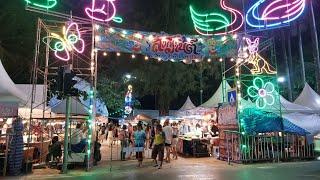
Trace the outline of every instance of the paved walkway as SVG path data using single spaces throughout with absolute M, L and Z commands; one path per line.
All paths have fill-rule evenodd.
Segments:
M 213 158 L 180 158 L 169 163 L 164 163 L 163 168 L 159 170 L 159 169 L 152 167 L 153 163 L 149 158 L 145 160 L 142 168 L 136 167 L 137 161 L 133 160 L 127 161 L 109 161 L 108 156 L 98 163 L 100 164 L 87 172 L 83 169 L 70 170 L 67 174 L 60 174 L 58 170 L 50 169 L 33 170 L 33 174 L 18 178 L 10 178 L 13 179 L 39 180 L 54 179 L 77 179 L 75 180 L 86 179 L 90 180 L 97 179 L 113 179 L 152 180 L 174 180 L 178 179 L 185 180 L 201 179 L 208 180 L 277 180 L 313 180 L 320 179 L 320 161 L 299 162 L 285 163 L 271 163 L 247 165 L 236 164 L 228 165 L 226 162 L 217 160 Z M 102 156 L 107 156 L 108 150 L 104 145 L 103 149 Z
M 229 180 L 288 180 L 313 180 L 320 179 L 320 161 L 284 163 L 266 164 L 243 165 L 235 164 L 229 165 L 225 162 L 219 161 L 212 158 L 197 158 L 199 159 L 192 158 L 188 159 L 180 158 L 179 159 L 170 163 L 164 163 L 163 168 L 159 170 L 156 168 L 152 167 L 152 161 L 148 160 L 144 162 L 144 165 L 141 169 L 136 167 L 136 161 L 114 162 L 110 164 L 102 163 L 88 172 L 81 170 L 72 170 L 67 175 L 48 173 L 44 174 L 42 170 L 35 170 L 33 174 L 22 178 L 27 180 L 34 179 L 95 179 L 113 179 L 152 180 L 173 180 L 177 179 L 186 180 L 190 179 Z

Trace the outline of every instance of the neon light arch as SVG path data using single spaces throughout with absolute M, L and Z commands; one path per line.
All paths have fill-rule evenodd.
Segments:
M 114 1 L 116 0 L 92 0 L 92 2 L 91 7 L 86 7 L 85 10 L 87 16 L 94 20 L 102 22 L 106 22 L 113 21 L 117 23 L 122 23 L 123 19 L 121 17 L 117 16 L 116 15 L 116 7 Z
M 272 0 L 274 1 L 268 0 L 260 0 L 250 7 L 246 14 L 246 21 L 249 26 L 259 28 L 269 28 L 279 26 L 279 25 L 288 23 L 293 21 L 300 17 L 303 12 L 305 8 L 306 0 Z M 268 2 L 271 1 L 270 5 L 266 2 Z

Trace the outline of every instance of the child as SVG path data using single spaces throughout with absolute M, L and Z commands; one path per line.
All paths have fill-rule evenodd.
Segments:
M 152 152 L 152 159 L 154 159 L 155 163 L 154 167 L 158 167 L 159 170 L 160 168 L 161 170 L 163 161 L 164 155 L 165 139 L 165 135 L 163 131 L 162 132 L 162 127 L 161 125 L 157 125 L 155 133 L 154 142 L 154 146 Z M 158 157 L 159 162 L 160 160 L 160 165 L 158 166 L 157 160 L 157 155 Z
M 136 158 L 138 161 L 138 167 L 142 167 L 143 156 L 144 146 L 146 138 L 145 132 L 142 129 L 142 124 L 138 124 L 137 129 L 138 130 L 134 132 L 134 142 L 136 149 Z

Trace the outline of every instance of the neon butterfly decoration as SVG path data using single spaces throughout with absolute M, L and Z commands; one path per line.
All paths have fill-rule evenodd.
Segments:
M 190 6 L 190 9 L 191 17 L 193 21 L 195 29 L 199 34 L 204 35 L 210 36 L 213 35 L 223 35 L 237 31 L 242 27 L 244 22 L 244 18 L 241 12 L 237 10 L 226 5 L 226 1 L 224 0 L 220 0 L 220 5 L 223 10 L 230 12 L 233 16 L 234 17 L 232 21 L 230 23 L 230 20 L 224 15 L 220 13 L 216 13 L 214 12 L 205 14 L 201 14 L 197 12 Z M 219 33 L 216 31 L 222 31 L 220 30 L 225 30 L 225 32 L 221 32 Z M 240 22 L 236 26 L 234 25 L 238 22 Z
M 116 7 L 114 3 L 115 0 L 92 0 L 92 6 L 90 7 L 86 7 L 85 10 L 86 13 L 91 19 L 102 22 L 106 22 L 113 21 L 117 23 L 122 23 L 123 21 L 121 17 L 117 16 L 116 15 Z
M 248 25 L 252 27 L 263 28 L 275 27 L 284 24 L 291 22 L 298 18 L 303 12 L 305 8 L 306 4 L 306 0 L 260 0 L 257 2 L 252 6 L 251 6 L 247 12 L 246 19 Z M 266 2 L 270 2 L 269 4 Z
M 25 0 L 27 4 L 29 4 L 33 6 L 46 9 L 50 9 L 57 5 L 57 0 Z
M 64 25 L 62 32 L 63 34 L 62 38 L 59 34 L 53 33 L 52 33 L 48 36 L 43 38 L 43 42 L 49 45 L 50 49 L 55 52 L 54 53 L 57 58 L 61 60 L 66 61 L 70 60 L 70 54 L 73 50 L 79 53 L 83 53 L 85 48 L 85 43 L 83 39 L 82 40 L 81 35 L 78 24 L 71 22 L 66 29 Z

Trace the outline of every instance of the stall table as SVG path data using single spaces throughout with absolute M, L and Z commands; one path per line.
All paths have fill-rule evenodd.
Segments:
M 180 137 L 178 140 L 178 148 L 177 146 L 178 153 L 182 155 L 182 156 L 191 157 L 208 157 L 209 155 L 207 145 L 209 143 L 207 139 L 193 138 L 186 138 Z

